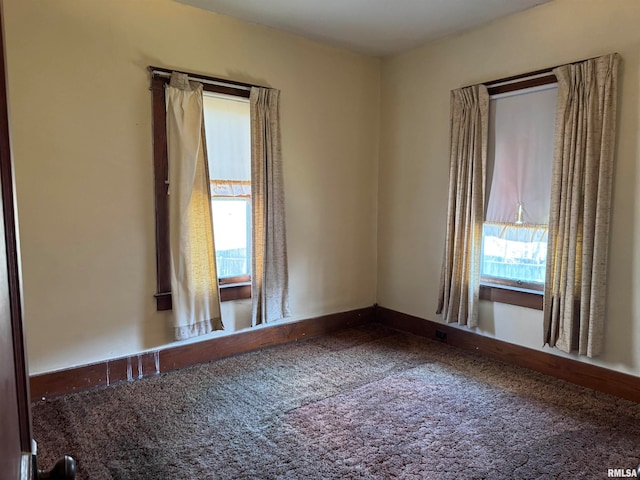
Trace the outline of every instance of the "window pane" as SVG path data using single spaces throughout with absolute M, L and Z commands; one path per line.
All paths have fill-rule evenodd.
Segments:
M 514 284 L 518 282 L 544 284 L 545 280 L 545 274 L 547 247 L 547 237 L 548 229 L 544 226 L 526 226 L 485 223 L 483 227 L 483 254 L 481 272 L 481 277 L 491 277 L 514 280 Z
M 251 232 L 250 199 L 242 198 L 213 198 L 212 203 L 212 213 L 214 228 L 214 238 L 216 250 L 216 260 L 219 278 L 251 274 L 251 249 L 250 242 Z

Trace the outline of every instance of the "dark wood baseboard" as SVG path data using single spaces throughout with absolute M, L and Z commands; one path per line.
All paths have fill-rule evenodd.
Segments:
M 319 336 L 343 329 L 368 323 L 374 321 L 375 307 L 366 308 L 322 316 L 310 319 L 241 332 L 191 344 L 173 347 L 110 360 L 30 377 L 30 389 L 32 401 L 44 398 L 80 391 L 124 381 L 138 379 L 181 368 L 263 348 Z
M 361 309 L 318 317 L 306 320 L 260 328 L 186 345 L 177 346 L 64 370 L 32 376 L 29 381 L 32 400 L 85 390 L 124 381 L 142 378 L 259 349 L 323 335 L 343 329 L 376 321 L 384 325 L 438 341 L 437 333 L 446 334 L 444 342 L 452 346 L 470 350 L 492 358 L 540 372 L 569 382 L 640 403 L 640 377 L 630 375 L 567 358 L 501 341 L 465 330 L 402 313 L 378 305 Z
M 431 321 L 378 306 L 376 310 L 376 320 L 384 325 L 431 339 L 443 341 L 449 345 L 473 351 L 489 357 L 526 368 L 579 385 L 640 403 L 640 377 L 635 376 L 596 366 L 575 360 L 505 342 L 440 323 Z M 445 340 L 437 338 L 437 331 L 446 334 Z

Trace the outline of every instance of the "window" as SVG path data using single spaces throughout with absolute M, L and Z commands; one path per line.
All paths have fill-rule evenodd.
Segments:
M 544 289 L 550 197 L 557 88 L 552 76 L 546 84 L 523 88 L 517 84 L 508 85 L 508 91 L 491 94 L 489 109 L 489 133 L 486 186 L 487 190 L 486 217 L 483 225 L 481 279 L 485 293 L 481 298 L 497 299 L 485 292 L 490 288 L 498 288 L 518 293 L 501 292 L 502 297 L 512 297 L 509 302 L 541 309 L 542 301 L 540 293 Z M 523 293 L 536 295 L 523 303 Z
M 212 214 L 217 267 L 220 284 L 224 285 L 250 282 L 251 268 L 251 150 L 249 101 L 244 98 L 205 92 L 204 97 L 204 113 L 212 202 Z
M 238 88 L 226 85 L 204 84 L 204 103 L 206 138 L 212 198 L 212 214 L 217 265 L 220 288 L 220 300 L 225 301 L 251 297 L 251 179 L 250 168 L 251 142 L 250 137 L 249 90 L 238 84 Z M 156 208 L 156 241 L 157 287 L 156 301 L 158 310 L 168 310 L 172 309 L 169 264 L 169 244 L 167 186 L 166 182 L 168 169 L 167 157 L 165 95 L 164 88 L 168 81 L 165 76 L 152 75 L 154 159 Z

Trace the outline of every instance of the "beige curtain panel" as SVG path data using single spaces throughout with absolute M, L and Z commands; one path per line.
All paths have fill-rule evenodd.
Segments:
M 170 258 L 172 297 L 175 339 L 180 340 L 222 329 L 219 300 L 211 211 L 209 180 L 204 136 L 202 83 L 189 82 L 186 74 L 173 73 L 169 84 L 166 89 L 167 113 L 167 149 L 169 169 L 169 213 Z
M 252 240 L 253 248 L 252 271 L 252 292 L 253 304 L 252 321 L 253 325 L 270 323 L 289 316 L 288 295 L 288 268 L 286 242 L 285 213 L 281 150 L 281 138 L 279 120 L 279 90 L 253 87 L 250 94 L 251 146 L 252 210 L 253 217 Z
M 479 85 L 451 91 L 450 163 L 449 188 L 445 246 L 440 285 L 438 314 L 442 314 L 446 322 L 454 322 L 471 327 L 477 327 L 478 315 L 482 230 L 484 218 L 488 129 L 488 112 L 489 98 L 486 87 Z
M 602 351 L 604 335 L 607 262 L 616 121 L 617 76 L 619 55 L 613 54 L 575 64 L 559 67 L 553 71 L 558 79 L 558 98 L 549 226 L 547 264 L 544 303 L 544 342 L 567 352 L 574 352 L 591 357 L 597 356 Z

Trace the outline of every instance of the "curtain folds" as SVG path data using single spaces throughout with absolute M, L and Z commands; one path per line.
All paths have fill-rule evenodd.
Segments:
M 471 327 L 477 326 L 478 314 L 480 270 L 482 239 L 482 229 L 484 218 L 488 129 L 488 112 L 489 98 L 486 87 L 479 85 L 451 91 L 450 168 L 446 236 L 439 295 L 438 314 L 442 313 L 446 322 L 454 322 Z
M 186 74 L 173 73 L 169 84 L 166 89 L 167 115 L 167 150 L 169 169 L 169 223 L 172 297 L 175 339 L 180 340 L 222 329 L 220 310 L 212 224 L 209 182 L 204 133 L 202 84 L 189 82 Z
M 279 120 L 279 90 L 252 87 L 250 95 L 252 207 L 253 218 L 252 239 L 253 250 L 252 269 L 252 296 L 253 300 L 252 325 L 269 323 L 289 316 L 288 295 L 288 269 L 287 260 L 284 195 L 281 152 L 281 138 Z
M 558 97 L 548 247 L 544 305 L 544 343 L 567 352 L 574 352 L 591 357 L 597 356 L 603 350 L 607 262 L 616 119 L 617 75 L 619 55 L 611 54 L 576 64 L 559 67 L 553 71 L 558 79 Z

